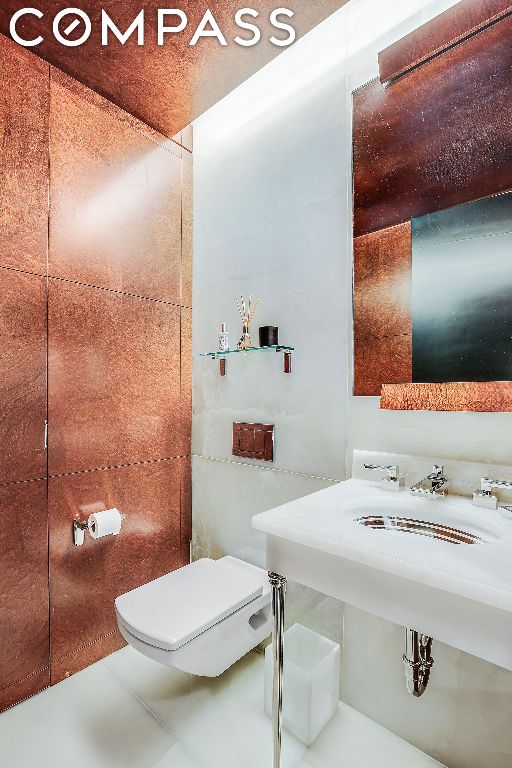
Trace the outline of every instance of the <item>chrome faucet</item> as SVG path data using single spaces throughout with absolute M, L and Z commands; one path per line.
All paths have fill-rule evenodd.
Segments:
M 481 479 L 481 485 L 480 490 L 475 491 L 473 494 L 473 505 L 484 508 L 494 510 L 498 509 L 499 504 L 497 496 L 493 494 L 493 489 L 499 489 L 499 488 L 512 490 L 512 481 L 500 480 L 485 477 Z M 500 505 L 507 509 L 510 508 Z
M 382 486 L 385 490 L 398 491 L 405 486 L 405 482 L 403 476 L 400 475 L 398 465 L 391 465 L 387 466 L 364 464 L 364 468 L 369 470 L 382 472 L 384 475 L 381 482 Z
M 444 466 L 440 465 L 434 465 L 432 473 L 416 484 L 411 487 L 410 492 L 413 495 L 428 498 L 443 498 L 446 494 L 449 481 L 444 472 Z

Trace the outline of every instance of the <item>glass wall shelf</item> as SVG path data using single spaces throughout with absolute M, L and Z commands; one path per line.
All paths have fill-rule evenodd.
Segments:
M 273 346 L 255 347 L 251 347 L 244 349 L 237 348 L 224 351 L 220 351 L 200 353 L 200 357 L 210 357 L 211 359 L 220 361 L 220 375 L 225 377 L 226 371 L 226 356 L 234 354 L 242 354 L 265 351 L 269 350 L 273 350 L 277 353 L 283 353 L 284 357 L 284 373 L 292 373 L 292 357 L 293 347 L 280 345 L 271 345 Z

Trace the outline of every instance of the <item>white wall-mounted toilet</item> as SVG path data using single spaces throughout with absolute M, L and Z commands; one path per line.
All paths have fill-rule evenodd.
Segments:
M 195 675 L 213 677 L 219 675 L 270 635 L 272 630 L 271 609 L 271 592 L 266 571 L 232 557 L 225 557 L 219 560 L 202 559 L 120 596 L 115 602 L 119 630 L 127 642 L 134 648 L 145 655 L 164 664 Z

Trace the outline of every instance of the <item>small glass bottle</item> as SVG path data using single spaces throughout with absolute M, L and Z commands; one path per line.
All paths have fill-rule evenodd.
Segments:
M 227 332 L 227 326 L 224 322 L 221 326 L 221 331 L 219 334 L 219 345 L 218 349 L 221 353 L 229 350 L 229 336 Z

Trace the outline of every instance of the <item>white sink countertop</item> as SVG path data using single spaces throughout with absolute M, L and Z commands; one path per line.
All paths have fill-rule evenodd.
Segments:
M 378 482 L 352 479 L 253 517 L 253 526 L 258 530 L 341 557 L 372 566 L 412 580 L 431 584 L 458 594 L 512 611 L 512 519 L 506 519 L 497 512 L 474 507 L 468 499 L 454 496 L 432 501 L 415 498 L 406 489 L 397 493 L 384 491 Z M 392 511 L 398 515 L 422 520 L 435 510 L 441 521 L 447 518 L 449 526 L 458 521 L 459 528 L 486 537 L 496 537 L 495 541 L 478 543 L 474 545 L 449 543 L 405 533 L 395 534 L 388 531 L 373 530 L 356 523 L 356 518 L 368 512 L 368 505 L 376 515 Z
M 352 479 L 253 517 L 253 526 L 267 535 L 267 568 L 395 622 L 417 630 L 512 670 L 512 518 L 497 511 L 474 507 L 468 497 L 451 495 L 435 500 L 413 497 L 407 488 L 398 492 L 384 491 L 379 480 Z M 394 516 L 449 526 L 480 538 L 474 544 L 449 542 L 397 530 L 373 529 L 357 522 L 359 517 L 381 515 L 387 520 Z

